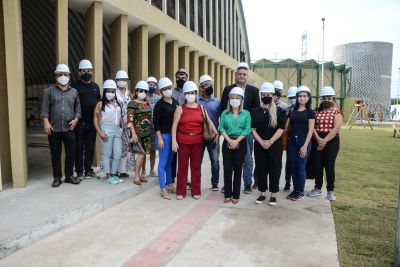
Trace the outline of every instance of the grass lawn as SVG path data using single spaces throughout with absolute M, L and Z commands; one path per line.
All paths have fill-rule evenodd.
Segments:
M 351 130 L 343 128 L 340 135 L 341 145 L 336 165 L 336 177 L 335 190 L 338 200 L 331 204 L 336 228 L 339 253 L 340 266 L 393 266 L 397 216 L 397 205 L 399 188 L 400 166 L 400 138 L 394 139 L 392 128 L 375 127 L 373 131 L 354 126 Z

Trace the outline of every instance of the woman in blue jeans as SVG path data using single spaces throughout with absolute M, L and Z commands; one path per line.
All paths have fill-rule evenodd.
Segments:
M 306 167 L 307 159 L 311 151 L 311 140 L 314 128 L 315 120 L 315 114 L 311 107 L 311 96 L 310 89 L 306 86 L 300 86 L 296 93 L 296 103 L 289 116 L 289 122 L 288 127 L 289 131 L 288 148 L 288 152 L 290 159 L 290 166 L 292 174 L 293 184 L 294 188 L 293 192 L 288 195 L 287 198 L 294 201 L 301 200 L 304 198 L 304 189 L 306 178 Z
M 109 184 L 116 184 L 124 181 L 117 175 L 117 170 L 119 166 L 122 153 L 122 141 L 123 121 L 123 117 L 121 105 L 117 100 L 116 95 L 116 91 L 117 87 L 115 82 L 112 80 L 105 80 L 103 87 L 103 92 L 102 101 L 97 103 L 94 114 L 94 125 L 101 139 L 102 147 L 102 168 L 107 176 L 106 182 Z
M 167 192 L 175 193 L 175 189 L 172 180 L 172 161 L 173 157 L 172 144 L 172 137 L 171 133 L 175 109 L 178 105 L 178 102 L 172 98 L 172 92 L 173 86 L 172 81 L 168 78 L 164 77 L 159 80 L 158 85 L 163 97 L 156 103 L 153 112 L 153 126 L 157 136 L 156 141 L 158 149 L 159 155 L 158 171 L 160 188 L 161 190 L 161 197 L 168 200 L 171 199 Z

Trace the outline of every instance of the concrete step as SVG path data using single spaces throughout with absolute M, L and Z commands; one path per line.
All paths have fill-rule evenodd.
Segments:
M 149 182 L 140 186 L 134 185 L 132 175 L 122 183 L 115 185 L 106 184 L 104 179 L 85 179 L 80 185 L 64 184 L 57 188 L 51 188 L 52 179 L 49 170 L 51 171 L 48 148 L 29 148 L 28 152 L 31 159 L 30 164 L 30 176 L 27 187 L 22 189 L 6 189 L 0 193 L 0 214 L 2 214 L 0 221 L 0 259 L 5 257 L 35 242 L 81 221 L 130 198 L 134 197 L 158 185 L 158 177 L 148 177 Z

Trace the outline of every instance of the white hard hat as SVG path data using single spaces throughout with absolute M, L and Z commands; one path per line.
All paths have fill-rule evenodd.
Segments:
M 269 83 L 270 82 L 266 82 L 262 84 L 259 91 L 261 93 L 270 93 L 274 94 L 275 92 L 275 90 L 273 84 Z
M 278 89 L 283 90 L 283 83 L 281 81 L 277 80 L 276 79 L 273 83 L 274 88 Z
M 117 71 L 115 78 L 116 79 L 129 79 L 127 72 L 123 70 L 118 70 L 120 71 Z
M 248 64 L 245 62 L 240 62 L 237 67 L 237 70 L 244 68 L 244 69 L 249 70 L 250 69 Z
M 198 90 L 197 85 L 192 81 L 186 81 L 184 84 L 183 89 L 183 93 L 185 93 Z
M 329 86 L 326 86 L 321 89 L 321 95 L 320 93 L 321 98 L 323 96 L 335 96 L 335 92 L 333 88 Z
M 233 87 L 229 93 L 229 95 L 238 95 L 242 97 L 243 99 L 244 97 L 244 90 L 242 88 L 238 87 L 234 87 L 234 89 Z
M 148 77 L 146 81 L 148 82 L 146 83 L 153 82 L 157 84 L 157 79 L 154 77 Z
M 84 60 L 81 60 L 79 64 L 79 68 L 78 68 L 79 70 L 84 69 L 93 69 L 93 67 L 90 61 L 86 59 L 82 59 Z
M 109 79 L 105 81 L 104 80 L 103 89 L 117 89 L 117 86 L 114 80 Z
M 203 83 L 207 81 L 212 81 L 212 80 L 211 76 L 207 75 L 202 75 L 199 80 L 199 84 L 201 85 Z
M 173 84 L 171 80 L 167 77 L 164 77 L 160 79 L 158 83 L 158 87 L 161 89 L 162 89 L 169 86 L 173 86 Z
M 308 86 L 301 86 L 297 89 L 296 94 L 297 94 L 301 92 L 306 92 L 311 93 L 311 92 Z
M 145 81 L 141 81 L 137 82 L 137 83 L 135 87 L 135 89 L 140 89 L 147 90 L 148 92 L 149 88 L 148 83 Z
M 294 87 L 290 87 L 288 90 L 288 94 L 287 97 L 295 97 L 298 89 L 297 87 L 293 86 Z
M 63 73 L 70 73 L 69 67 L 65 64 L 58 64 L 55 71 L 55 74 L 62 72 Z

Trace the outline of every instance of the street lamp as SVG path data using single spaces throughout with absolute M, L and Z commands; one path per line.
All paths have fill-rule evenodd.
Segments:
M 321 80 L 321 89 L 323 88 L 324 84 L 324 26 L 325 18 L 322 18 L 322 68 L 321 77 L 322 75 Z

